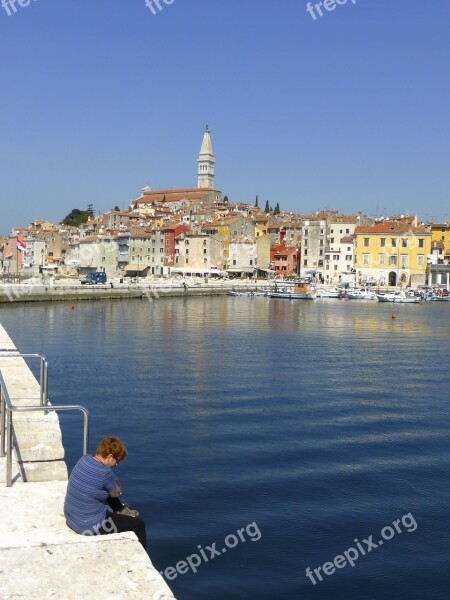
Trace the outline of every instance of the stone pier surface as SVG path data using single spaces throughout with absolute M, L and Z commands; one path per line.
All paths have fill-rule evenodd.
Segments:
M 21 419 L 13 422 L 19 448 L 13 460 L 13 486 L 6 487 L 6 458 L 0 458 L 0 512 L 1 516 L 0 537 L 0 600 L 13 598 L 71 600 L 173 600 L 174 596 L 133 533 L 119 533 L 102 536 L 81 536 L 70 530 L 65 523 L 63 508 L 67 482 L 67 472 L 58 419 L 55 413 L 16 413 Z M 25 362 L 20 357 L 8 358 L 4 355 L 18 351 L 0 324 L 0 368 L 13 404 L 39 405 L 39 386 Z

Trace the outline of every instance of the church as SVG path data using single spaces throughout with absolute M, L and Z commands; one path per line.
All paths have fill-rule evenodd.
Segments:
M 215 159 L 211 139 L 211 133 L 208 125 L 206 125 L 200 150 L 197 161 L 197 188 L 154 190 L 150 187 L 146 187 L 141 190 L 141 197 L 131 203 L 130 209 L 141 210 L 156 203 L 173 203 L 190 201 L 190 203 L 197 204 L 201 203 L 205 206 L 211 206 L 222 201 L 221 192 L 215 189 L 214 181 L 215 171 Z

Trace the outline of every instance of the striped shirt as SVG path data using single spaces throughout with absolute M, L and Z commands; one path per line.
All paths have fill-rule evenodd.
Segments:
M 111 469 L 98 462 L 90 455 L 84 455 L 77 463 L 73 469 L 69 478 L 64 506 L 64 513 L 67 525 L 73 530 L 80 534 L 92 535 L 92 533 L 98 533 L 98 528 L 105 519 L 108 511 L 108 497 L 116 488 L 116 480 Z

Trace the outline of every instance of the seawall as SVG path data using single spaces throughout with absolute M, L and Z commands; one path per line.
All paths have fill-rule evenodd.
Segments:
M 229 291 L 238 290 L 256 291 L 265 283 L 243 282 L 237 281 L 229 282 L 208 283 L 202 282 L 191 283 L 148 281 L 130 284 L 124 283 L 117 283 L 97 285 L 86 285 L 58 282 L 54 284 L 0 284 L 0 303 L 77 301 L 120 300 L 135 298 L 140 298 L 150 300 L 155 300 L 165 297 L 180 297 L 214 295 L 226 295 Z
M 2 561 L 0 572 L 0 598 L 23 598 L 39 600 L 50 598 L 61 600 L 172 600 L 174 596 L 133 533 L 117 533 L 104 536 L 81 536 L 70 530 L 65 523 L 63 507 L 67 481 L 67 468 L 64 461 L 64 451 L 58 417 L 55 412 L 23 412 L 14 414 L 13 428 L 16 444 L 13 460 L 13 485 L 6 488 L 6 458 L 0 458 L 0 511 L 1 515 L 0 546 Z M 40 386 L 25 361 L 20 356 L 4 328 L 0 324 L 0 368 L 11 402 L 17 406 L 40 406 Z M 80 455 L 82 446 L 82 426 L 80 418 Z

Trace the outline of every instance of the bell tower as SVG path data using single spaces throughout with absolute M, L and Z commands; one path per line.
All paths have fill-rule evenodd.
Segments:
M 214 189 L 214 171 L 215 161 L 212 147 L 209 127 L 206 125 L 202 143 L 197 162 L 198 162 L 198 188 Z

